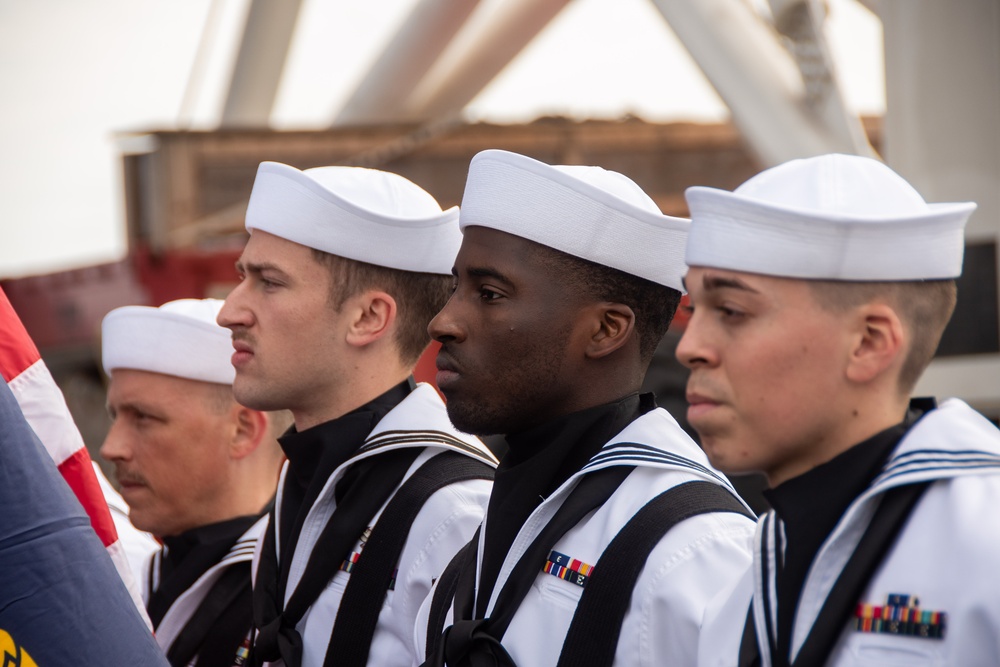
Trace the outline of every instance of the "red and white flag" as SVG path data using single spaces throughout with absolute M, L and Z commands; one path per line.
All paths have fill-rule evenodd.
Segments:
M 69 411 L 63 395 L 41 358 L 37 349 L 6 296 L 0 288 L 0 373 L 8 384 L 27 421 L 54 461 L 60 472 L 88 514 L 94 529 L 106 548 L 141 615 L 152 630 L 139 589 L 130 567 L 81 435 Z

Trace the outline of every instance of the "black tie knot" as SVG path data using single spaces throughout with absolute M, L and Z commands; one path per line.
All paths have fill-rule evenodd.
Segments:
M 284 622 L 284 617 L 280 615 L 278 617 L 259 628 L 253 651 L 255 665 L 260 665 L 266 662 L 284 661 L 286 665 L 300 665 L 302 658 L 302 640 L 301 636 L 294 626 Z
M 445 664 L 451 667 L 516 667 L 514 662 L 497 638 L 489 633 L 489 619 L 458 621 L 446 630 L 443 637 Z

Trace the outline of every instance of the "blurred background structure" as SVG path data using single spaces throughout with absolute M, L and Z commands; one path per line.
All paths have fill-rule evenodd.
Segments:
M 977 201 L 980 207 L 971 220 L 958 309 L 933 365 L 918 388 L 921 393 L 962 397 L 995 421 L 1000 415 L 1000 12 L 997 0 L 485 0 L 180 0 L 170 3 L 135 3 L 124 0 L 0 0 L 0 78 L 7 93 L 0 130 L 6 150 L 0 157 L 0 280 L 65 392 L 89 446 L 99 446 L 106 429 L 96 335 L 104 313 L 126 303 L 158 304 L 180 297 L 224 296 L 236 278 L 232 266 L 245 240 L 242 218 L 258 162 L 272 159 L 302 168 L 331 164 L 363 165 L 397 171 L 429 190 L 446 206 L 459 203 L 468 162 L 479 149 L 506 148 L 552 163 L 598 164 L 632 176 L 669 214 L 686 214 L 683 190 L 693 184 L 731 189 L 761 169 L 789 159 L 833 151 L 879 156 L 915 185 L 928 201 Z M 681 320 L 664 346 L 649 383 L 680 418 L 684 371 L 671 360 Z

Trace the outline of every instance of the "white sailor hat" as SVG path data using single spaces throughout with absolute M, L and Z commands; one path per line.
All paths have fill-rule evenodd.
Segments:
M 486 150 L 476 155 L 471 162 L 460 213 L 460 227 L 481 226 L 503 231 L 581 258 L 682 291 L 682 277 L 685 271 L 683 256 L 690 221 L 664 215 L 650 197 L 632 180 L 619 173 L 592 166 L 552 166 L 522 155 L 500 150 Z
M 732 192 L 706 187 L 691 187 L 685 193 L 693 220 L 686 253 L 686 264 L 782 277 L 848 281 L 909 281 L 957 278 L 961 273 L 964 248 L 964 226 L 976 206 L 975 202 L 928 204 L 905 180 L 877 159 L 848 155 L 832 154 L 787 162 L 758 174 Z
M 457 227 L 458 207 L 443 211 L 433 196 L 404 177 L 391 173 L 367 168 L 332 166 L 301 170 L 276 162 L 264 162 L 259 165 L 245 218 L 247 231 L 258 229 L 282 238 L 345 258 L 401 270 L 449 275 L 461 243 L 461 234 Z
M 236 373 L 230 361 L 233 351 L 230 331 L 215 322 L 224 301 L 216 299 L 182 299 L 166 303 L 157 308 L 145 306 L 125 306 L 113 310 L 105 316 L 102 325 L 102 361 L 105 372 L 110 376 L 114 369 L 131 369 L 157 373 L 211 383 L 232 384 Z

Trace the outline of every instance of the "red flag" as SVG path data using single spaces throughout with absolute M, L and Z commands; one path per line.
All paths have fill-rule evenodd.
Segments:
M 41 358 L 37 349 L 6 296 L 0 288 L 0 373 L 7 382 L 27 421 L 40 440 L 87 513 L 94 529 L 108 551 L 118 572 L 129 591 L 140 613 L 151 628 L 139 590 L 118 537 L 112 518 L 81 435 L 74 422 L 61 392 Z

